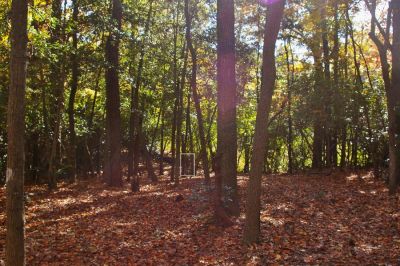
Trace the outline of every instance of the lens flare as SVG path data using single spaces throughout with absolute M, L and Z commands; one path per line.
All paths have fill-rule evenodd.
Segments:
M 271 5 L 281 1 L 283 0 L 260 0 L 260 3 L 266 5 Z

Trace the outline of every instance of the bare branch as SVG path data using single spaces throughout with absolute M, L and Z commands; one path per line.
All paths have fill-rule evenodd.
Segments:
M 390 42 L 389 37 L 391 21 L 391 7 L 389 7 L 388 13 L 388 17 L 386 31 L 385 30 L 380 23 L 376 17 L 375 9 L 376 7 L 375 5 L 371 7 L 371 5 L 368 0 L 364 1 L 370 13 L 372 18 L 371 25 L 371 33 L 369 34 L 371 38 L 371 40 L 373 35 L 376 40 L 374 40 L 375 44 L 377 39 L 386 49 L 391 49 L 392 46 Z M 380 33 L 384 39 L 384 43 L 382 44 L 382 42 L 377 38 L 375 31 L 375 25 L 377 26 Z

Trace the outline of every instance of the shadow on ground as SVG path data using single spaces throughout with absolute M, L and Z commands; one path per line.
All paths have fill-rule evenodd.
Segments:
M 200 178 L 184 179 L 177 189 L 164 179 L 156 185 L 146 184 L 138 194 L 130 192 L 128 186 L 118 189 L 108 188 L 98 180 L 85 181 L 72 185 L 63 184 L 56 192 L 48 193 L 41 187 L 28 187 L 27 192 L 31 198 L 26 207 L 26 237 L 27 265 L 247 265 L 269 265 L 350 264 L 373 265 L 386 263 L 395 265 L 400 262 L 400 197 L 388 197 L 383 183 L 370 178 L 353 178 L 344 174 L 327 176 L 269 176 L 264 178 L 263 187 L 261 225 L 263 236 L 260 244 L 248 247 L 242 245 L 241 240 L 244 216 L 235 219 L 235 225 L 225 230 L 212 226 L 212 211 L 209 200 L 210 194 Z M 4 258 L 5 215 L 3 207 L 0 213 L 0 259 Z M 247 177 L 239 177 L 240 194 L 244 202 L 244 189 Z M 4 191 L 4 187 L 0 191 L 0 206 L 5 206 Z M 182 201 L 174 201 L 178 193 L 184 197 Z

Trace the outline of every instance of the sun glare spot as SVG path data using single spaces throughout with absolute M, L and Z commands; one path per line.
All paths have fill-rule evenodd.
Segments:
M 266 5 L 270 5 L 278 2 L 282 0 L 260 0 L 261 3 Z

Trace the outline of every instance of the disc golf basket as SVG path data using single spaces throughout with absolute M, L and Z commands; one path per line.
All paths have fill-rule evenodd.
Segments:
M 196 176 L 195 161 L 195 153 L 181 153 L 180 156 L 180 176 L 183 177 L 189 177 Z

